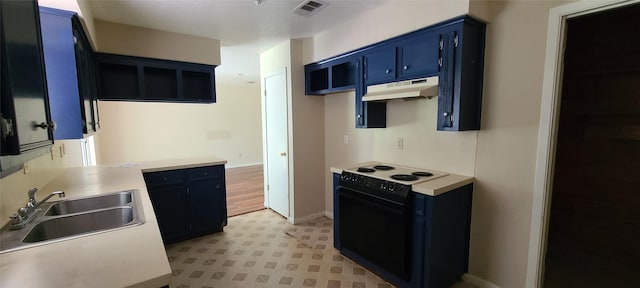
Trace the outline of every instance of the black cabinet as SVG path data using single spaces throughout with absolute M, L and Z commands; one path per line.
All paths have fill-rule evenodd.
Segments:
M 12 155 L 23 154 L 38 148 L 53 144 L 53 139 L 47 92 L 38 7 L 36 1 L 0 1 L 1 43 L 0 47 L 1 79 L 1 105 L 0 109 L 1 143 L 0 147 L 1 155 Z M 3 162 L 2 169 L 8 168 Z M 14 162 L 10 165 L 20 164 Z
M 323 62 L 305 66 L 305 77 L 306 81 L 305 90 L 305 95 L 315 95 L 347 91 L 355 88 L 358 82 L 357 75 L 361 65 L 359 57 L 352 55 L 344 55 L 327 62 Z
M 223 165 L 144 173 L 145 180 L 158 222 L 163 239 L 166 244 L 199 236 L 204 234 L 222 231 L 223 227 L 227 222 L 225 174 Z
M 439 88 L 437 129 L 447 131 L 480 130 L 481 114 L 484 60 L 485 30 L 485 24 L 469 18 L 447 26 L 439 30 L 441 45 L 440 51 L 441 67 L 439 75 Z
M 98 126 L 97 113 L 97 98 L 92 64 L 93 56 L 93 51 L 76 13 L 52 8 L 40 7 L 42 37 L 47 78 L 48 93 L 51 105 L 51 117 L 56 126 L 53 134 L 55 139 L 82 139 L 84 135 L 97 131 Z
M 96 53 L 96 65 L 98 84 L 98 99 L 104 100 L 147 101 L 170 102 L 206 103 L 215 103 L 216 99 L 214 66 L 202 64 L 147 58 L 101 53 Z

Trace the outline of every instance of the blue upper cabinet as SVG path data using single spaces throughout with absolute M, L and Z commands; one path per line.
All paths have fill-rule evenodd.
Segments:
M 398 46 L 398 59 L 400 59 L 397 69 L 398 71 L 398 80 L 405 80 L 435 75 L 438 71 L 439 43 L 437 33 L 430 31 L 425 31 L 425 32 L 400 42 Z
M 78 17 L 76 13 L 52 8 L 40 7 L 40 18 L 45 64 L 47 75 L 47 83 L 51 109 L 51 117 L 56 126 L 53 134 L 55 139 L 82 139 L 84 135 L 97 131 L 97 117 L 93 107 L 97 105 L 94 80 L 91 65 L 93 51 L 83 30 Z
M 368 86 L 427 77 L 438 76 L 439 80 L 438 110 L 437 121 L 437 130 L 448 131 L 480 130 L 484 60 L 485 24 L 468 16 L 462 16 L 412 32 L 325 60 L 305 65 L 307 95 L 320 94 L 355 89 L 355 122 L 357 128 L 386 128 L 386 103 L 377 101 L 373 102 L 363 102 L 362 97 L 366 92 Z M 353 57 L 355 63 L 354 72 L 343 74 L 332 72 L 336 64 L 344 63 L 345 56 Z M 332 83 L 349 83 L 349 85 L 337 86 Z M 345 74 L 349 77 L 355 75 L 356 79 L 346 78 Z
M 439 43 L 439 38 L 435 32 L 428 30 L 424 30 L 409 34 L 379 46 L 375 46 L 365 52 L 365 83 L 368 85 L 373 85 L 436 75 L 438 71 Z
M 385 45 L 380 47 L 377 47 L 365 53 L 365 72 L 364 76 L 366 85 L 371 85 L 395 81 L 397 72 L 396 65 L 396 51 L 397 49 L 395 45 Z
M 437 124 L 437 130 L 448 131 L 480 130 L 483 81 L 483 74 L 485 35 L 485 24 L 467 17 L 464 21 L 459 21 L 446 26 L 438 31 L 441 43 L 440 57 L 442 64 L 439 75 L 439 90 Z

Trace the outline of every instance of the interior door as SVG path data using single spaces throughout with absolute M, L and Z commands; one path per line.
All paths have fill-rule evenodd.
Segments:
M 265 206 L 288 218 L 289 216 L 289 196 L 288 131 L 287 118 L 288 120 L 286 77 L 286 69 L 276 74 L 264 78 L 264 90 L 265 103 L 264 108 L 266 133 L 266 153 L 265 157 L 266 165 L 266 181 Z

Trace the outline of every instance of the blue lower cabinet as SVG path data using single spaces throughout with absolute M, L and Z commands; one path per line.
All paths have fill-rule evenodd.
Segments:
M 408 280 L 402 279 L 390 271 L 386 270 L 370 259 L 365 259 L 357 253 L 342 246 L 339 223 L 341 218 L 346 216 L 339 213 L 341 204 L 338 195 L 338 190 L 340 174 L 333 173 L 334 195 L 334 247 L 344 255 L 365 267 L 370 269 L 387 281 L 398 287 L 433 288 L 447 288 L 461 280 L 461 276 L 468 271 L 468 262 L 473 184 L 466 185 L 436 196 L 430 196 L 423 194 L 411 192 L 412 226 L 409 238 L 406 242 L 411 246 L 410 269 Z
M 226 191 L 224 165 L 218 165 L 204 167 L 156 172 L 144 173 L 144 177 L 157 219 L 164 243 L 168 244 L 200 236 L 205 234 L 223 231 L 223 227 L 227 224 Z
M 472 195 L 473 185 L 470 184 L 434 197 L 415 193 L 414 251 L 412 287 L 427 287 L 432 288 L 449 287 L 460 280 L 462 275 L 468 271 L 468 261 Z
M 339 219 L 339 211 L 337 208 L 339 207 L 338 186 L 341 174 L 337 173 L 333 173 L 333 208 L 334 206 L 333 215 L 334 219 L 333 223 L 334 233 L 334 246 L 338 251 L 342 248 L 339 236 L 339 230 L 340 232 L 339 225 L 337 219 Z

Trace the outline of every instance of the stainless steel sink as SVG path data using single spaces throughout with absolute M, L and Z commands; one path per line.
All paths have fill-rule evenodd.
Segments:
M 122 207 L 87 213 L 77 214 L 72 216 L 62 217 L 44 221 L 39 223 L 33 227 L 23 240 L 26 243 L 31 243 L 44 241 L 58 238 L 116 228 L 126 226 L 134 220 L 133 207 Z
M 26 224 L 24 228 L 19 230 L 12 230 L 8 229 L 9 224 L 3 226 L 0 230 L 0 254 L 21 249 L 97 234 L 104 233 L 118 229 L 124 229 L 145 223 L 140 195 L 138 190 L 127 190 L 101 195 L 76 199 L 65 200 L 43 204 L 32 222 Z
M 45 216 L 51 216 L 69 214 L 77 213 L 106 208 L 127 205 L 132 201 L 132 191 L 125 191 L 101 196 L 97 196 L 93 197 L 74 200 L 69 200 L 59 201 L 54 204 L 45 212 Z

